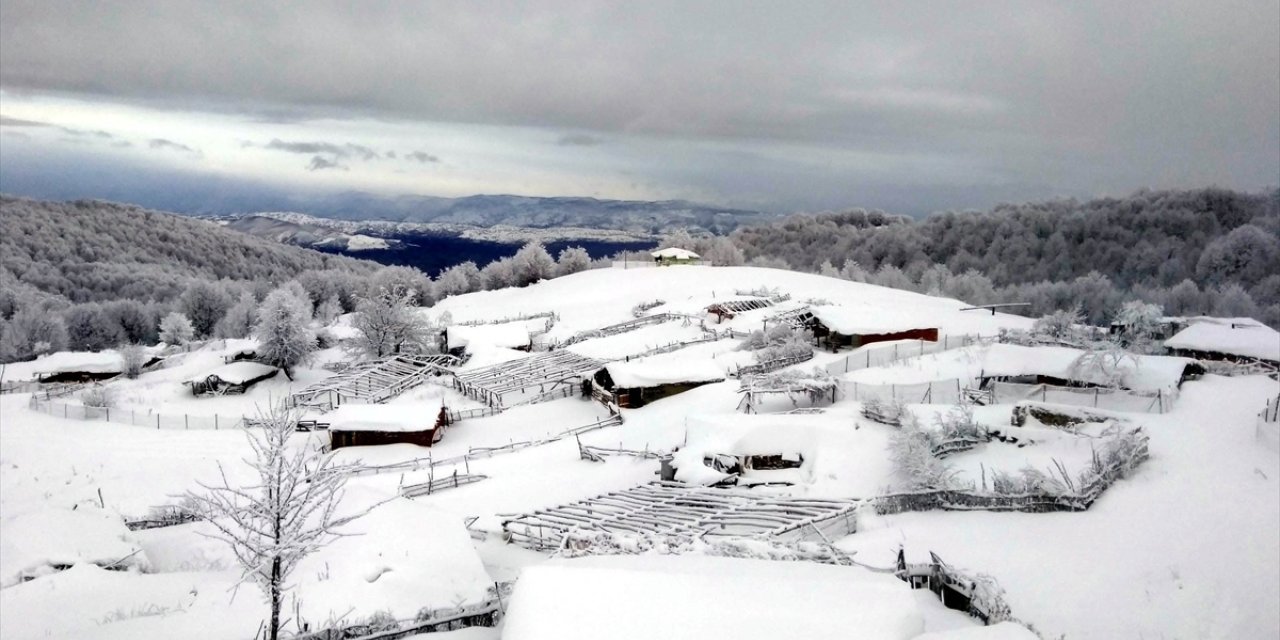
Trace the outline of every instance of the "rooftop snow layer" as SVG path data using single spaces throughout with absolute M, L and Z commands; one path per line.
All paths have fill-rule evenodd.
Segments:
M 1280 333 L 1251 319 L 1213 319 L 1205 318 L 1182 330 L 1164 342 L 1165 347 L 1171 348 L 1220 353 L 1237 356 L 1243 356 L 1276 362 L 1280 362 Z
M 654 387 L 668 384 L 716 382 L 726 379 L 725 373 L 714 361 L 702 358 L 673 358 L 667 357 L 641 361 L 627 362 L 615 362 L 605 365 L 617 388 L 641 388 Z
M 658 258 L 662 258 L 682 260 L 693 260 L 700 259 L 700 255 L 692 251 L 675 247 L 669 247 L 650 252 L 652 257 Z
M 509 348 L 523 347 L 529 345 L 531 338 L 526 324 L 522 322 L 514 322 L 505 324 L 470 326 L 456 325 L 448 328 L 448 349 L 455 349 L 474 344 L 496 347 Z
M 393 403 L 391 404 L 345 404 L 324 415 L 324 420 L 329 423 L 332 430 L 353 431 L 378 431 L 395 432 L 420 431 L 434 428 L 436 417 L 439 411 L 438 405 L 418 403 Z
M 54 565 L 71 565 L 82 563 L 109 565 L 117 562 L 130 566 L 147 566 L 146 557 L 119 516 L 91 507 L 79 509 L 49 508 L 3 519 L 4 536 L 0 539 L 0 586 L 8 587 L 19 582 L 25 577 L 32 577 L 50 569 Z
M 32 371 L 37 374 L 52 374 L 70 372 L 110 373 L 124 371 L 123 358 L 117 350 L 105 350 L 100 352 L 59 352 L 40 357 L 36 361 Z
M 808 563 L 684 555 L 680 556 L 601 556 L 552 560 L 523 569 L 507 610 L 503 638 L 507 640 L 621 640 L 733 638 L 737 640 L 777 640 L 781 638 L 889 640 L 908 640 L 924 631 L 924 620 L 907 584 L 891 576 L 873 573 L 861 568 Z
M 812 308 L 811 312 L 821 323 L 834 332 L 844 335 L 864 335 L 887 334 L 923 329 L 937 328 L 937 324 L 932 321 L 928 315 L 910 312 L 885 306 L 867 306 L 849 307 L 839 306 L 821 306 Z
M 188 382 L 196 382 L 203 381 L 209 377 L 214 376 L 230 384 L 240 384 L 269 375 L 277 371 L 276 367 L 256 362 L 246 361 L 239 361 L 224 365 L 188 379 Z

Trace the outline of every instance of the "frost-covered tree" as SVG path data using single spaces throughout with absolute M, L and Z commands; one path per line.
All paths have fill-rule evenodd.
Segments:
M 1139 362 L 1133 355 L 1114 343 L 1099 343 L 1079 356 L 1072 365 L 1070 371 L 1074 379 L 1086 381 L 1106 387 L 1116 389 L 1123 388 L 1129 374 L 1139 366 Z
M 259 343 L 257 354 L 258 360 L 283 369 L 287 377 L 292 378 L 292 368 L 306 360 L 317 349 L 317 338 L 308 325 L 310 318 L 309 301 L 302 298 L 290 288 L 282 287 L 269 294 L 260 307 L 254 333 Z
M 19 309 L 6 324 L 3 334 L 0 334 L 0 355 L 6 360 L 28 360 L 40 355 L 67 349 L 67 332 L 62 316 L 34 306 Z
M 914 415 L 908 412 L 903 414 L 900 428 L 891 434 L 889 446 L 889 453 L 895 469 L 900 477 L 904 480 L 908 489 L 915 490 L 944 489 L 952 487 L 955 483 L 956 471 L 933 454 L 933 447 L 937 444 L 935 435 L 921 428 Z
M 1238 283 L 1232 283 L 1217 291 L 1216 300 L 1213 307 L 1213 315 L 1220 317 L 1246 317 L 1253 318 L 1259 315 L 1259 309 L 1250 294 Z
M 228 309 L 226 313 L 215 329 L 215 335 L 220 338 L 233 339 L 245 338 L 251 335 L 257 320 L 258 301 L 251 291 L 244 291 L 238 301 Z
M 354 471 L 353 466 L 335 463 L 333 455 L 307 443 L 291 442 L 299 415 L 278 407 L 259 417 L 253 428 L 246 431 L 253 457 L 245 462 L 253 468 L 255 479 L 245 486 L 233 485 L 224 471 L 218 484 L 199 484 L 201 489 L 187 493 L 185 502 L 190 510 L 217 531 L 210 536 L 227 544 L 231 549 L 242 572 L 242 581 L 252 583 L 260 588 L 269 607 L 265 638 L 276 640 L 280 637 L 282 606 L 290 586 L 290 577 L 300 562 L 340 536 L 337 529 L 365 515 L 372 507 L 341 515 L 339 511 L 346 481 Z
M 480 271 L 474 262 L 468 261 L 450 267 L 442 272 L 436 282 L 436 294 L 439 299 L 454 295 L 458 295 L 481 290 L 483 286 Z
M 1079 336 L 1079 326 L 1085 321 L 1078 307 L 1073 307 L 1066 310 L 1054 312 L 1038 319 L 1033 323 L 1031 331 L 1032 335 L 1064 341 L 1075 341 Z
M 342 314 L 342 307 L 339 297 L 335 294 L 327 298 L 318 305 L 315 310 L 315 318 L 326 326 L 332 323 L 338 316 Z
M 517 278 L 513 260 L 509 258 L 503 258 L 487 264 L 480 272 L 483 290 L 493 290 L 516 286 Z
M 369 284 L 368 291 L 374 295 L 379 295 L 383 291 L 389 292 L 393 295 L 406 299 L 411 306 L 429 306 L 434 302 L 432 282 L 426 274 L 415 268 L 402 266 L 383 267 L 375 273 Z
M 742 250 L 733 243 L 728 237 L 714 237 L 694 244 L 695 250 L 703 260 L 717 266 L 739 266 L 748 263 Z M 754 265 L 758 266 L 769 266 L 773 268 L 790 268 L 789 264 L 785 267 L 778 267 L 776 262 L 769 265 Z M 776 258 L 782 263 L 787 263 L 785 258 Z
M 587 270 L 591 265 L 591 259 L 586 250 L 581 247 L 568 247 L 560 251 L 557 261 L 557 276 L 562 276 Z
M 756 256 L 746 263 L 748 266 L 773 269 L 790 270 L 791 266 L 788 262 L 780 258 L 765 256 Z M 720 263 L 713 263 L 719 266 L 730 266 Z
M 125 331 L 105 309 L 100 303 L 86 303 L 69 307 L 64 313 L 69 348 L 78 351 L 98 351 L 114 347 L 126 340 Z
M 128 378 L 133 379 L 138 377 L 148 360 L 147 352 L 142 346 L 135 344 L 123 345 L 119 350 L 123 364 L 123 374 Z
M 1207 297 L 1193 281 L 1188 279 L 1182 281 L 1167 291 L 1164 296 L 1164 307 L 1167 313 L 1177 316 L 1189 316 L 1207 313 L 1210 311 Z
M 104 311 L 114 324 L 118 325 L 124 333 L 124 342 L 140 344 L 154 344 L 157 340 L 156 320 L 151 310 L 146 306 L 134 300 L 119 300 L 104 304 Z
M 1272 274 L 1280 273 L 1280 238 L 1252 224 L 1248 224 L 1235 228 L 1226 235 L 1215 240 L 1206 247 L 1196 266 L 1196 271 L 1201 280 L 1213 284 L 1232 282 L 1249 286 Z
M 172 345 L 182 345 L 191 341 L 194 335 L 194 331 L 190 322 L 184 314 L 175 311 L 168 314 L 159 322 L 159 337 L 162 342 Z
M 1159 305 L 1144 302 L 1140 300 L 1131 300 L 1124 304 L 1114 320 L 1115 323 L 1123 326 L 1126 341 L 1130 344 L 1143 345 L 1151 341 L 1159 331 L 1159 322 L 1164 314 L 1163 310 Z
M 184 292 L 178 302 L 178 308 L 190 321 L 197 338 L 204 338 L 212 336 L 216 326 L 232 305 L 232 299 L 223 286 L 206 281 L 194 281 Z
M 512 264 L 515 286 L 524 286 L 555 277 L 556 271 L 556 263 L 540 242 L 532 241 L 523 246 L 512 258 Z
M 418 353 L 431 350 L 430 324 L 410 303 L 411 299 L 408 293 L 403 291 L 382 290 L 360 301 L 352 321 L 352 326 L 358 333 L 350 343 L 351 348 L 359 357 L 378 358 L 401 353 Z
M 881 266 L 873 276 L 868 280 L 871 284 L 875 284 L 879 286 L 911 291 L 915 289 L 915 284 L 907 274 L 901 269 L 892 265 L 886 264 Z

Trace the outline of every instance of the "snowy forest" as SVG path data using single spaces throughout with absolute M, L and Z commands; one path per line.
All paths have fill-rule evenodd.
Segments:
M 1030 302 L 1022 314 L 1040 316 L 1079 304 L 1084 317 L 1096 324 L 1111 318 L 1127 298 L 1158 304 L 1170 315 L 1249 316 L 1280 328 L 1280 189 L 1258 195 L 1207 187 L 1182 191 L 1141 191 L 1125 198 L 1105 198 L 1081 202 L 1071 199 L 998 206 L 987 212 L 944 212 L 920 220 L 860 209 L 843 212 L 794 215 L 776 223 L 739 229 L 731 237 L 749 263 L 789 268 L 956 298 L 972 303 Z

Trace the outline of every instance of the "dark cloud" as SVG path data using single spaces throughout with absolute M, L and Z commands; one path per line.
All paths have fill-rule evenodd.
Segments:
M 101 139 L 110 139 L 114 138 L 113 134 L 102 130 L 87 130 L 61 126 L 57 128 L 67 134 L 78 137 L 89 137 Z
M 312 157 L 307 167 L 307 171 L 316 171 L 328 169 L 334 169 L 346 171 L 350 168 L 341 164 L 334 160 L 318 155 Z
M 381 157 L 378 152 L 367 146 L 351 143 L 339 144 L 327 142 L 289 142 L 278 139 L 273 139 L 262 148 L 300 154 L 328 154 L 334 159 L 345 159 L 354 157 L 366 161 L 377 159 Z
M 406 158 L 412 160 L 425 164 L 430 163 L 436 163 L 440 162 L 440 158 L 434 155 L 421 151 L 414 151 L 405 155 Z
M 14 118 L 0 114 L 0 127 L 48 127 L 50 123 Z
M 201 151 L 184 144 L 161 138 L 153 138 L 148 143 L 148 147 L 152 149 L 163 150 L 176 151 L 197 156 L 203 156 Z
M 580 133 L 564 134 L 557 140 L 557 144 L 561 146 L 597 146 L 604 143 L 604 139 L 593 135 Z

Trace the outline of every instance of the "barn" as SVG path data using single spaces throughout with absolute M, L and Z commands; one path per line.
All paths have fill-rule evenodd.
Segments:
M 276 367 L 256 362 L 242 360 L 223 365 L 186 380 L 184 384 L 190 385 L 193 395 L 200 396 L 238 394 L 242 394 L 254 384 L 274 376 L 279 371 Z
M 375 446 L 395 444 L 410 444 L 429 448 L 441 439 L 448 423 L 447 411 L 442 408 L 417 404 L 349 404 L 341 406 L 325 415 L 329 428 L 331 450 L 355 446 Z
M 650 254 L 654 259 L 656 264 L 660 266 L 678 265 L 685 264 L 698 264 L 702 261 L 700 255 L 692 251 L 686 249 L 675 247 L 669 247 L 654 251 Z
M 807 318 L 807 327 L 813 334 L 818 343 L 834 351 L 843 347 L 858 348 L 872 343 L 902 340 L 921 340 L 937 342 L 939 334 L 938 326 L 930 326 L 927 322 L 904 316 L 887 316 L 879 311 L 859 310 L 842 307 L 822 306 L 811 309 L 811 317 Z
M 1164 342 L 1165 347 L 1171 355 L 1189 357 L 1201 360 L 1239 362 L 1245 363 L 1258 362 L 1280 367 L 1280 333 L 1251 318 L 1190 318 L 1191 324 Z
M 620 408 L 638 408 L 654 401 L 680 393 L 706 384 L 723 381 L 726 374 L 714 362 L 704 359 L 684 359 L 658 358 L 650 361 L 612 362 L 596 372 L 593 378 L 595 387 L 611 394 Z

